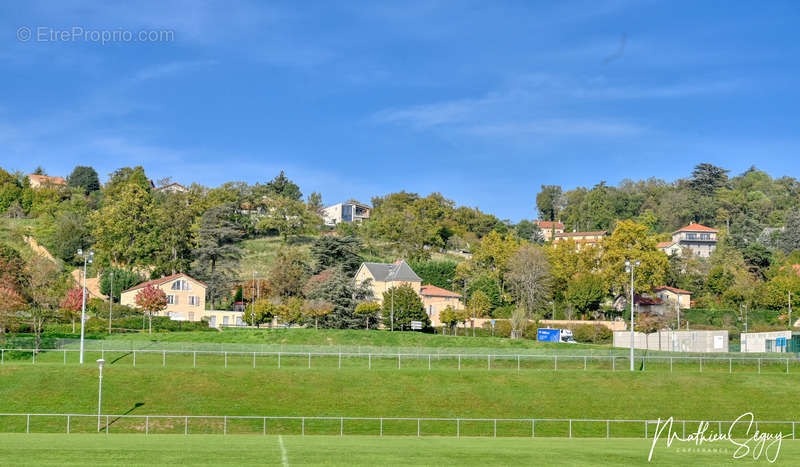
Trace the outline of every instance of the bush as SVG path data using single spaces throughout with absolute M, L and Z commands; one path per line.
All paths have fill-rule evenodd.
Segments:
M 505 337 L 510 338 L 512 329 L 512 326 L 509 320 L 505 319 L 498 319 L 495 323 L 494 337 Z M 537 336 L 537 331 L 538 325 L 534 322 L 530 322 L 522 329 L 522 336 L 523 338 L 535 340 Z M 482 329 L 489 332 L 491 336 L 491 325 L 489 322 L 485 322 L 482 327 Z
M 610 343 L 614 334 L 606 326 L 590 324 L 582 324 L 577 326 L 573 330 L 573 336 L 576 341 L 583 343 L 593 343 L 595 344 Z

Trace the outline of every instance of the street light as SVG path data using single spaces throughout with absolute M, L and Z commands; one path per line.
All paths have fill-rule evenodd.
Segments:
M 639 267 L 641 263 L 639 260 L 631 261 L 626 259 L 625 264 L 625 271 L 630 273 L 631 277 L 630 300 L 630 371 L 634 371 L 634 340 L 635 336 L 634 331 L 634 271 L 635 267 Z
M 103 358 L 97 360 L 98 365 L 99 369 L 99 378 L 98 401 L 98 408 L 97 431 L 99 432 L 101 428 L 101 423 L 102 401 L 102 389 L 103 369 L 105 361 Z
M 92 264 L 95 251 L 91 250 L 86 254 L 82 249 L 78 249 L 77 254 L 80 257 L 84 258 L 83 277 L 82 308 L 81 319 L 80 351 L 80 364 L 84 364 L 84 351 L 85 319 L 86 305 L 86 274 L 87 264 Z

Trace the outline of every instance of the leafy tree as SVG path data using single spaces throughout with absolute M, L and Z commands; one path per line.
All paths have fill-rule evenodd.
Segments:
M 113 275 L 113 297 L 114 301 L 119 301 L 120 297 L 121 291 L 126 290 L 140 283 L 142 279 L 136 272 L 126 269 L 110 267 L 103 270 L 99 284 L 101 293 L 108 296 L 112 289 L 112 273 Z
M 421 321 L 424 327 L 430 326 L 430 321 L 425 311 L 421 300 L 418 294 L 410 285 L 404 284 L 405 285 L 391 288 L 383 293 L 382 317 L 384 326 L 392 329 L 397 328 L 403 329 L 410 326 L 411 321 Z
M 131 184 L 150 194 L 151 189 L 151 184 L 142 166 L 132 167 L 127 167 L 121 168 L 109 175 L 109 179 L 104 188 L 104 193 L 107 198 L 116 196 L 118 191 Z
M 598 309 L 606 294 L 605 283 L 600 275 L 589 273 L 577 275 L 574 279 L 570 281 L 565 294 L 566 301 L 579 313 L 583 315 L 587 313 Z
M 279 196 L 274 196 L 267 199 L 267 211 L 263 218 L 258 222 L 258 229 L 262 231 L 276 231 L 282 237 L 285 243 L 291 237 L 315 233 L 321 222 L 319 215 L 308 210 L 303 202 L 289 197 Z
M 269 289 L 276 295 L 281 297 L 298 296 L 302 295 L 304 286 L 309 277 L 309 273 L 310 269 L 306 263 L 303 255 L 298 249 L 292 248 L 283 248 L 279 250 L 274 263 L 269 272 Z
M 370 321 L 377 323 L 378 316 L 382 307 L 378 303 L 373 301 L 369 301 L 358 304 L 355 309 L 355 314 L 360 316 L 365 319 L 366 325 L 365 329 L 369 329 Z
M 318 273 L 326 269 L 334 267 L 339 267 L 347 274 L 355 274 L 362 262 L 360 254 L 363 246 L 360 240 L 354 237 L 337 237 L 325 235 L 316 239 L 311 246 L 310 253 L 311 258 L 314 264 L 314 272 Z
M 23 310 L 26 305 L 24 298 L 20 292 L 13 288 L 4 285 L 0 285 L 0 345 L 5 346 L 6 338 L 5 336 L 6 332 L 11 326 L 16 317 L 18 312 Z
M 714 266 L 709 273 L 706 282 L 706 287 L 709 292 L 715 295 L 722 295 L 726 290 L 732 286 L 735 280 L 735 277 L 733 273 L 722 266 Z
M 766 272 L 772 264 L 773 258 L 772 252 L 766 247 L 758 243 L 751 243 L 741 251 L 749 272 L 757 277 L 761 280 L 764 280 L 766 276 Z
M 298 185 L 297 185 L 286 177 L 284 171 L 280 171 L 282 172 L 271 181 L 266 184 L 266 188 L 267 192 L 276 196 L 286 198 L 297 201 L 301 200 L 303 196 Z
M 255 325 L 271 321 L 273 317 L 278 316 L 279 312 L 279 306 L 272 300 L 265 298 L 260 298 L 255 301 L 252 306 L 245 307 L 244 316 L 245 322 Z
M 409 261 L 409 266 L 414 270 L 424 283 L 447 289 L 452 289 L 455 285 L 456 270 L 458 263 L 450 260 L 427 260 L 425 261 Z
M 696 166 L 688 183 L 689 187 L 696 192 L 702 195 L 709 196 L 713 194 L 716 189 L 724 187 L 728 180 L 727 174 L 729 171 L 708 163 L 702 163 Z
M 542 185 L 541 190 L 536 197 L 536 203 L 539 214 L 539 218 L 543 220 L 556 221 L 563 206 L 562 189 L 560 186 L 554 185 Z
M 308 197 L 306 203 L 307 209 L 315 213 L 319 213 L 324 207 L 322 200 L 322 195 L 318 192 L 312 192 Z
M 779 248 L 788 254 L 800 249 L 800 210 L 793 210 L 786 219 L 785 229 L 781 234 L 778 242 Z
M 446 325 L 452 331 L 455 327 L 459 322 L 466 322 L 469 318 L 469 314 L 467 310 L 457 310 L 450 306 L 448 306 L 439 313 L 439 318 L 443 325 Z M 466 328 L 465 331 L 466 334 Z
M 774 277 L 761 286 L 759 293 L 759 302 L 763 307 L 774 310 L 780 310 L 788 308 L 788 300 L 789 292 L 791 292 L 793 297 L 800 297 L 800 277 L 792 271 L 787 272 L 789 273 L 780 274 Z
M 315 329 L 318 329 L 319 318 L 326 316 L 333 312 L 334 308 L 334 305 L 323 300 L 313 299 L 305 302 L 302 307 L 302 315 L 308 320 L 313 320 L 314 322 Z
M 8 288 L 17 292 L 21 292 L 26 281 L 25 262 L 17 250 L 10 246 L 5 244 L 0 244 L 0 287 Z
M 153 201 L 149 191 L 134 183 L 129 183 L 115 187 L 113 197 L 107 192 L 103 207 L 90 215 L 93 236 L 96 242 L 97 247 L 107 254 L 116 264 L 137 265 L 147 265 L 158 242 L 154 226 L 154 210 Z
M 23 190 L 22 184 L 12 175 L 1 168 L 0 169 L 0 213 L 5 213 L 14 203 L 18 203 L 20 202 Z
M 67 178 L 67 183 L 69 187 L 82 190 L 84 194 L 100 190 L 100 184 L 98 175 L 94 168 L 87 166 L 76 166 L 72 172 Z
M 167 297 L 165 292 L 161 289 L 152 285 L 148 285 L 140 290 L 135 297 L 135 304 L 146 312 L 148 316 L 149 326 L 149 333 L 152 333 L 152 314 L 166 309 L 167 305 Z
M 161 241 L 155 251 L 154 256 L 155 273 L 172 274 L 188 271 L 192 261 L 192 227 L 195 221 L 196 209 L 189 201 L 189 196 L 184 193 L 163 193 L 157 199 L 154 216 L 155 228 Z
M 629 292 L 630 282 L 630 273 L 625 271 L 625 260 L 640 261 L 640 266 L 635 268 L 635 290 L 643 292 L 649 291 L 654 287 L 663 285 L 669 264 L 667 256 L 656 248 L 656 239 L 648 234 L 648 230 L 646 226 L 628 220 L 618 223 L 614 233 L 603 241 L 601 261 L 601 265 L 607 288 L 619 295 Z
M 38 353 L 45 322 L 54 318 L 60 301 L 66 288 L 66 284 L 58 267 L 43 256 L 36 254 L 28 262 L 26 268 L 26 295 L 30 296 L 31 306 L 26 310 L 35 336 L 35 351 Z
M 479 290 L 472 294 L 469 300 L 467 310 L 468 308 L 468 313 L 473 318 L 479 318 L 488 317 L 489 313 L 492 308 L 492 304 L 489 298 L 486 294 Z M 473 338 L 475 335 L 475 330 L 473 326 Z
M 515 231 L 518 238 L 531 242 L 540 242 L 543 238 L 543 237 L 539 228 L 536 224 L 528 220 L 522 219 L 515 227 Z
M 88 211 L 64 210 L 60 210 L 50 222 L 44 220 L 41 222 L 43 229 L 43 240 L 47 245 L 51 253 L 56 257 L 66 262 L 75 264 L 75 255 L 78 249 L 87 249 L 91 244 L 91 232 L 87 223 Z
M 71 320 L 72 326 L 72 334 L 76 332 L 75 320 L 80 316 L 80 312 L 83 307 L 83 289 L 80 287 L 72 287 L 67 292 L 65 296 L 60 303 L 59 306 L 64 316 L 65 317 Z
M 301 321 L 303 317 L 302 308 L 304 301 L 298 297 L 291 297 L 283 301 L 279 299 L 279 304 L 276 311 L 276 315 L 280 320 L 281 322 L 289 325 L 297 323 Z
M 520 247 L 509 260 L 509 268 L 508 279 L 512 286 L 513 292 L 519 304 L 527 310 L 529 317 L 550 298 L 551 293 L 552 277 L 547 256 L 542 247 L 527 244 Z

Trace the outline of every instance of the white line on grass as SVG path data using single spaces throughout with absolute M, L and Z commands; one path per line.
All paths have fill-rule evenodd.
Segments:
M 285 467 L 289 467 L 287 452 L 284 445 L 283 440 L 281 435 L 279 435 L 279 443 L 281 451 L 282 461 L 283 466 Z

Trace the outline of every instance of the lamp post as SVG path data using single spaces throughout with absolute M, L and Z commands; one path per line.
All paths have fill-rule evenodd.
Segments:
M 81 323 L 80 346 L 80 364 L 84 364 L 84 344 L 85 328 L 86 296 L 86 276 L 87 264 L 93 263 L 94 251 L 90 250 L 86 255 L 82 249 L 78 249 L 77 254 L 80 257 L 84 258 L 83 279 L 82 304 Z
M 110 335 L 112 331 L 111 332 L 112 326 L 112 321 L 113 299 L 113 277 L 114 275 L 112 270 L 110 273 L 110 282 L 109 305 L 109 323 L 108 334 Z
M 98 365 L 99 369 L 99 378 L 98 401 L 98 408 L 97 431 L 99 432 L 101 428 L 101 423 L 102 401 L 102 391 L 103 369 L 105 361 L 103 358 L 97 360 Z
M 631 277 L 630 298 L 630 371 L 634 371 L 634 340 L 635 336 L 634 329 L 634 268 L 640 266 L 641 262 L 638 260 L 631 261 L 626 259 L 625 264 L 625 271 L 630 273 Z

